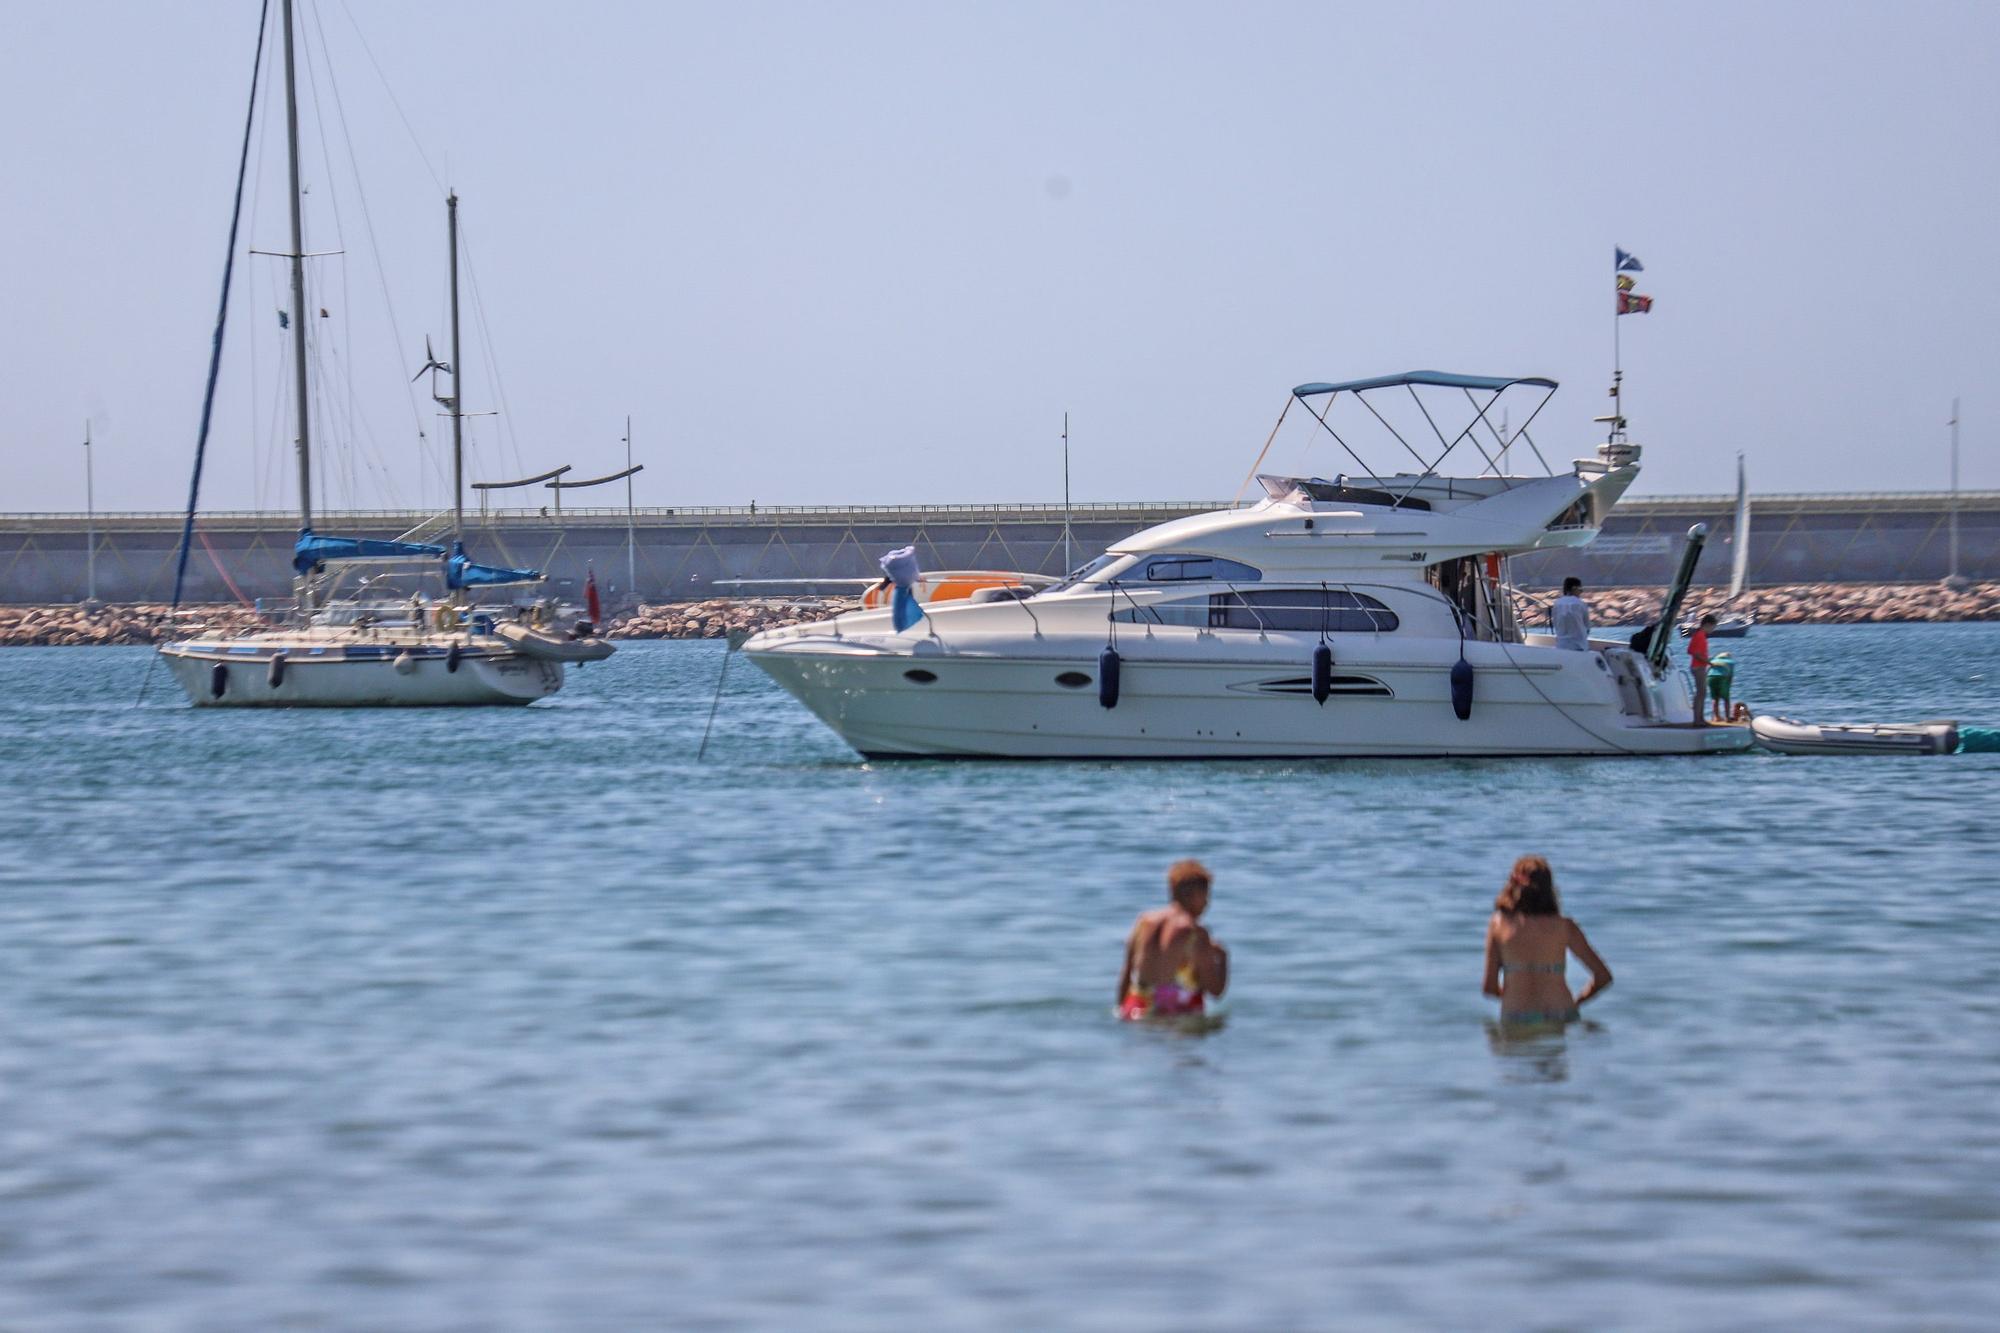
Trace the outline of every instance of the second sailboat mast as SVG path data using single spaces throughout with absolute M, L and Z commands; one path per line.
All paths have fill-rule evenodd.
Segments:
M 462 541 L 463 515 L 463 450 L 462 429 L 463 417 L 459 295 L 458 285 L 457 198 L 454 191 L 448 193 L 448 233 L 450 256 L 451 349 L 452 383 L 451 413 L 453 444 L 454 508 L 453 541 Z

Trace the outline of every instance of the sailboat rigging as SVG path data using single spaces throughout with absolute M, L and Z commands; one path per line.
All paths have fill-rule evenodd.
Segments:
M 426 371 L 452 376 L 448 406 L 453 428 L 453 518 L 450 545 L 322 534 L 315 531 L 312 484 L 313 441 L 307 366 L 307 291 L 304 254 L 293 0 L 281 0 L 289 182 L 291 335 L 300 528 L 293 555 L 296 620 L 289 626 L 231 636 L 204 636 L 162 645 L 159 652 L 196 706 L 343 706 L 527 704 L 562 688 L 565 664 L 601 660 L 614 650 L 582 621 L 565 635 L 541 627 L 554 603 L 492 608 L 476 605 L 468 594 L 474 589 L 541 584 L 542 572 L 477 564 L 464 553 L 464 443 L 458 279 L 458 197 L 448 190 L 446 202 L 451 288 L 450 363 L 440 363 L 426 341 Z

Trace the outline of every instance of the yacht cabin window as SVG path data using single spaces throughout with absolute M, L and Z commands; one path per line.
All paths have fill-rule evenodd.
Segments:
M 1111 617 L 1118 622 L 1214 629 L 1319 633 L 1391 632 L 1399 628 L 1399 617 L 1385 605 L 1373 597 L 1343 589 L 1274 589 L 1243 592 L 1217 592 L 1204 597 L 1167 600 L 1118 608 Z
M 1123 584 L 1202 581 L 1257 582 L 1261 580 L 1261 571 L 1246 564 L 1224 558 L 1187 554 L 1163 554 L 1150 556 L 1117 575 L 1115 581 Z

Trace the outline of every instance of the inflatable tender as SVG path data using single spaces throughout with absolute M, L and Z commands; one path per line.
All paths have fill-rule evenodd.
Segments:
M 1953 721 L 1933 721 L 1914 724 L 1839 724 L 1819 725 L 1773 716 L 1759 716 L 1750 723 L 1756 740 L 1764 748 L 1786 754 L 1849 754 L 1950 755 L 1961 751 L 1960 727 Z
M 495 625 L 493 633 L 525 656 L 538 660 L 568 663 L 584 663 L 605 660 L 615 651 L 614 645 L 600 637 L 572 638 L 559 636 L 540 629 L 517 623 L 508 622 Z

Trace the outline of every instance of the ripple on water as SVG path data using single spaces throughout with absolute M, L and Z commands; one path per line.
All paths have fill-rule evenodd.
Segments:
M 1991 891 L 2000 760 L 1214 764 L 863 765 L 752 670 L 732 669 L 706 762 L 694 763 L 721 650 L 694 643 L 631 645 L 549 704 L 521 711 L 247 716 L 192 712 L 160 688 L 132 708 L 144 652 L 11 649 L 0 668 L 0 1325 L 425 1328 L 910 1326 L 1115 1328 L 1170 1321 L 1213 1327 L 1540 1325 L 1630 1323 L 1637 1310 L 1683 1325 L 1977 1326 L 1998 1302 L 2000 895 Z M 1999 626 L 1761 630 L 1738 651 L 1746 690 L 1808 717 L 2000 716 Z M 1619 981 L 1583 1024 L 1525 1038 L 1497 1030 L 1478 994 L 1479 932 L 1507 861 L 1542 851 Z M 1219 873 L 1214 921 L 1236 963 L 1225 1023 L 1126 1026 L 1110 1020 L 1110 984 L 1126 928 L 1179 854 L 1202 854 Z

